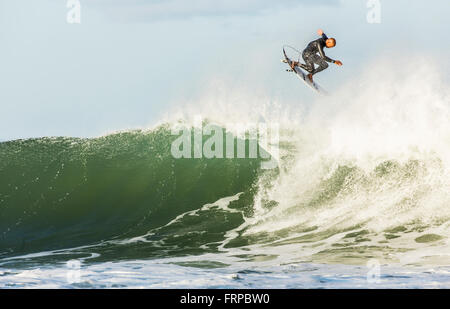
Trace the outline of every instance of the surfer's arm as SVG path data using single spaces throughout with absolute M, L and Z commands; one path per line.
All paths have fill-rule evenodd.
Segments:
M 325 33 L 324 33 L 322 29 L 319 29 L 317 32 L 319 35 L 320 36 L 326 41 L 328 38 Z
M 323 47 L 321 44 L 318 44 L 318 47 L 319 53 L 322 59 L 323 59 L 328 62 L 335 63 L 335 60 L 332 59 L 326 56 L 324 52 Z

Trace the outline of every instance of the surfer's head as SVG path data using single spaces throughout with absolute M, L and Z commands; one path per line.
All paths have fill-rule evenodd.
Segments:
M 326 40 L 326 47 L 328 48 L 332 48 L 336 46 L 336 40 L 334 38 L 330 38 Z

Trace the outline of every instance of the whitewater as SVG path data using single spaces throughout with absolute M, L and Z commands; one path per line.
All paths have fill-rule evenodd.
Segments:
M 388 59 L 379 59 L 358 75 L 356 79 L 340 86 L 331 96 L 316 98 L 310 105 L 291 106 L 272 98 L 218 84 L 200 100 L 180 105 L 150 129 L 117 132 L 90 139 L 55 137 L 0 142 L 0 287 L 54 287 L 241 288 L 450 287 L 450 88 L 438 65 L 419 57 L 402 63 Z M 261 158 L 244 159 L 174 159 L 169 150 L 176 137 L 171 134 L 172 127 L 181 125 L 195 130 L 198 114 L 208 123 L 225 129 L 231 124 L 275 123 L 279 125 L 279 141 L 276 146 L 278 167 L 270 170 L 261 169 Z

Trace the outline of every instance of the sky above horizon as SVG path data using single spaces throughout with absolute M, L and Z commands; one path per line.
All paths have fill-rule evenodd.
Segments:
M 334 50 L 327 50 L 327 56 L 344 61 L 344 67 L 332 66 L 318 77 L 322 85 L 331 91 L 362 70 L 365 64 L 386 53 L 402 57 L 419 54 L 438 59 L 442 62 L 442 71 L 449 68 L 448 54 L 450 42 L 443 39 L 448 28 L 448 14 L 450 7 L 448 0 L 401 0 L 393 1 L 381 0 L 381 24 L 369 24 L 366 18 L 368 11 L 366 0 L 280 0 L 118 0 L 81 0 L 81 24 L 67 24 L 66 19 L 68 11 L 66 0 L 0 0 L 0 97 L 1 107 L 0 140 L 47 136 L 66 136 L 91 137 L 115 131 L 147 127 L 158 121 L 163 115 L 184 101 L 194 101 L 213 87 L 211 81 L 219 81 L 232 91 L 247 91 L 288 104 L 294 104 L 300 95 L 305 103 L 313 94 L 289 74 L 285 74 L 285 67 L 280 62 L 282 45 L 287 44 L 303 49 L 309 41 L 317 37 L 316 30 L 321 27 L 329 35 L 337 38 L 338 44 Z

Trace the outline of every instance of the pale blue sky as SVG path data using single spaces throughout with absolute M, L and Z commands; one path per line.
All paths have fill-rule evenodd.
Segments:
M 416 52 L 442 58 L 443 70 L 449 70 L 450 41 L 445 39 L 449 23 L 447 17 L 450 7 L 449 0 L 381 0 L 382 16 L 381 24 L 367 24 L 366 19 L 366 0 L 318 1 L 296 0 L 146 0 L 81 0 L 82 24 L 66 24 L 66 0 L 0 0 L 0 140 L 45 136 L 74 136 L 89 137 L 109 132 L 147 126 L 157 121 L 169 109 L 186 100 L 194 100 L 204 92 L 210 79 L 216 78 L 292 105 L 299 96 L 308 99 L 312 94 L 289 74 L 284 73 L 285 68 L 280 62 L 282 45 L 287 43 L 302 48 L 317 36 L 316 31 L 319 27 L 338 39 L 338 47 L 327 52 L 330 57 L 343 60 L 343 68 L 332 67 L 320 75 L 320 83 L 331 91 L 360 71 L 365 63 L 386 52 L 405 57 Z

